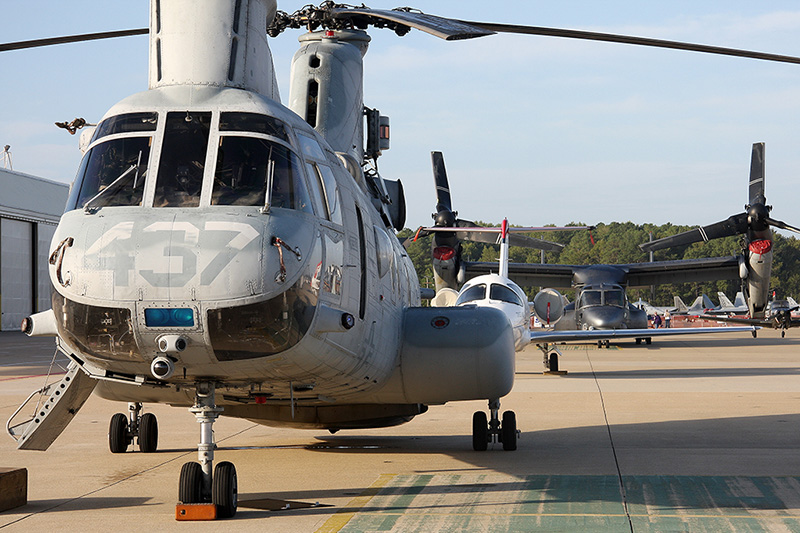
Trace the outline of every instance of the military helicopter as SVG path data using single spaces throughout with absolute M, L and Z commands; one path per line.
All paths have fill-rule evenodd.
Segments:
M 715 328 L 683 328 L 649 329 L 646 311 L 629 302 L 625 290 L 627 286 L 646 286 L 654 284 L 713 280 L 737 275 L 739 260 L 735 257 L 613 265 L 576 265 L 509 263 L 508 247 L 513 245 L 546 250 L 560 250 L 562 245 L 513 233 L 539 231 L 592 230 L 592 226 L 554 227 L 509 227 L 505 220 L 499 228 L 479 227 L 472 222 L 458 217 L 458 213 L 453 210 L 452 197 L 442 152 L 432 152 L 432 163 L 437 201 L 433 227 L 418 228 L 416 236 L 433 234 L 431 249 L 436 293 L 431 305 L 439 307 L 466 305 L 479 302 L 483 305 L 498 305 L 508 316 L 512 324 L 525 324 L 526 332 L 530 323 L 530 310 L 506 305 L 517 303 L 521 294 L 527 303 L 520 285 L 547 286 L 534 296 L 532 311 L 546 326 L 552 326 L 552 330 L 515 334 L 517 350 L 532 342 L 543 352 L 543 362 L 547 372 L 559 372 L 559 351 L 554 342 L 597 340 L 599 346 L 608 347 L 611 339 L 634 338 L 637 344 L 651 344 L 653 336 L 662 336 L 730 332 L 735 330 Z M 461 241 L 500 244 L 499 264 L 463 261 Z M 555 288 L 571 288 L 576 290 L 576 301 L 571 303 Z M 508 294 L 508 299 L 493 297 L 493 291 L 499 295 Z
M 369 43 L 368 26 L 386 27 L 401 35 L 413 28 L 450 40 L 485 36 L 497 32 L 549 35 L 553 30 L 522 26 L 461 22 L 403 9 L 388 11 L 326 3 L 290 14 L 278 12 L 274 0 L 213 0 L 199 5 L 189 0 L 151 1 L 150 28 L 0 45 L 0 51 L 132 34 L 150 33 L 149 89 L 124 99 L 80 135 L 85 153 L 51 247 L 52 309 L 27 317 L 22 326 L 26 334 L 52 336 L 71 364 L 62 381 L 40 388 L 36 411 L 26 420 L 19 409 L 7 426 L 21 449 L 47 449 L 93 393 L 129 404 L 129 414 L 117 413 L 109 423 L 110 451 L 124 453 L 136 439 L 143 453 L 157 449 L 158 421 L 141 406 L 153 401 L 187 407 L 200 423 L 199 461 L 183 464 L 179 479 L 179 501 L 188 504 L 213 501 L 219 517 L 233 517 L 237 508 L 237 472 L 229 461 L 214 463 L 213 423 L 222 413 L 267 424 L 336 430 L 389 426 L 409 421 L 432 405 L 461 400 L 488 399 L 490 415 L 485 425 L 473 428 L 473 442 L 484 437 L 513 451 L 517 432 L 507 411 L 500 421 L 499 400 L 511 390 L 514 377 L 514 341 L 511 325 L 503 312 L 487 307 L 422 308 L 414 267 L 393 232 L 405 223 L 402 183 L 381 178 L 374 161 L 389 147 L 389 120 L 363 105 L 363 58 Z M 267 37 L 289 27 L 308 29 L 293 60 L 288 108 L 280 104 Z M 796 62 L 800 59 L 679 43 L 576 32 L 560 32 L 569 36 Z
M 728 219 L 692 230 L 639 245 L 643 251 L 652 251 L 735 235 L 743 235 L 742 255 L 740 257 L 739 272 L 751 322 L 742 322 L 737 318 L 737 323 L 748 323 L 780 327 L 785 335 L 785 328 L 782 324 L 791 326 L 791 320 L 787 323 L 785 319 L 765 318 L 769 301 L 771 271 L 772 267 L 772 226 L 800 234 L 800 229 L 771 217 L 772 206 L 766 204 L 765 187 L 765 143 L 754 143 L 752 147 L 750 171 L 748 181 L 748 202 L 744 207 L 744 213 L 731 215 Z M 753 330 L 754 337 L 758 334 Z

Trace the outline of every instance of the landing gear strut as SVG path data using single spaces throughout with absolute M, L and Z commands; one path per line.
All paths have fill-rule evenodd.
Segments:
M 489 442 L 501 442 L 504 450 L 509 451 L 517 450 L 517 440 L 519 437 L 516 425 L 516 419 L 514 411 L 507 411 L 503 413 L 502 425 L 499 416 L 500 403 L 498 399 L 489 399 L 489 406 L 491 418 L 487 421 L 487 416 L 485 412 L 481 411 L 475 412 L 473 416 L 473 429 L 472 433 L 473 441 L 473 449 L 476 451 L 483 451 L 487 450 Z
M 535 345 L 543 352 L 544 374 L 564 375 L 568 372 L 559 369 L 559 362 L 560 352 L 556 347 L 548 343 L 543 343 Z
M 227 461 L 218 463 L 213 469 L 214 451 L 216 447 L 213 431 L 213 424 L 224 409 L 215 405 L 215 384 L 211 382 L 197 382 L 194 406 L 190 410 L 196 417 L 201 426 L 201 439 L 198 445 L 198 462 L 190 462 L 183 464 L 180 475 L 178 500 L 185 504 L 213 502 L 216 506 L 218 518 L 229 518 L 235 515 L 238 503 L 238 485 L 236 471 L 234 465 Z
M 157 420 L 154 414 L 150 413 L 141 414 L 142 404 L 137 402 L 130 402 L 129 407 L 129 416 L 127 417 L 122 413 L 117 413 L 111 417 L 109 429 L 109 448 L 112 453 L 125 453 L 136 437 L 141 452 L 152 453 L 157 450 L 158 436 L 158 429 Z

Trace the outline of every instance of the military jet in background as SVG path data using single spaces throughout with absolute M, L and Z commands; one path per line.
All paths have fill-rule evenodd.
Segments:
M 712 309 L 706 310 L 705 314 L 710 315 L 742 315 L 748 312 L 747 302 L 743 292 L 739 290 L 735 297 L 733 304 L 723 292 L 718 292 L 718 297 L 721 304 L 717 307 Z
M 792 314 L 800 308 L 797 303 L 791 297 L 784 299 L 773 298 L 768 304 L 767 309 L 763 318 L 758 319 L 743 317 L 727 317 L 712 315 L 714 314 L 703 315 L 699 318 L 712 319 L 721 322 L 767 327 L 780 330 L 782 339 L 785 335 L 787 329 L 800 326 L 800 318 L 793 317 Z M 754 337 L 758 336 L 755 330 L 752 333 Z

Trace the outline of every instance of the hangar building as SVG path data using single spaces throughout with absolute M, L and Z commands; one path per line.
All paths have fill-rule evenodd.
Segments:
M 69 185 L 36 177 L 18 172 L 0 168 L 0 331 L 18 331 L 22 320 L 28 315 L 50 308 L 51 283 L 48 272 L 49 246 L 68 197 Z

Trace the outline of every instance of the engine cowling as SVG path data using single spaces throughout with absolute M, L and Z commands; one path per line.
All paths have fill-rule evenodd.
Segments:
M 533 312 L 539 320 L 546 324 L 555 324 L 564 316 L 565 298 L 557 290 L 550 288 L 541 290 L 534 298 L 533 305 Z

